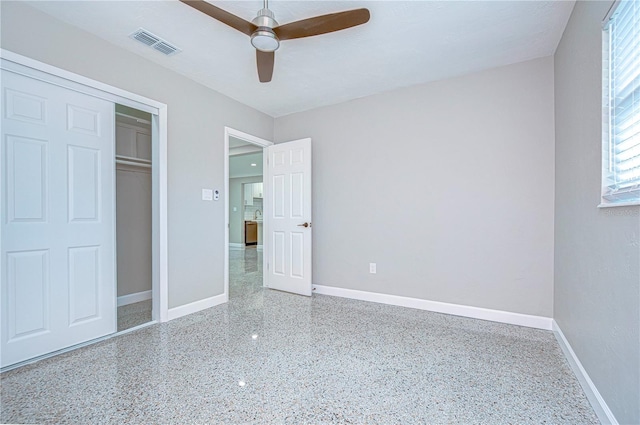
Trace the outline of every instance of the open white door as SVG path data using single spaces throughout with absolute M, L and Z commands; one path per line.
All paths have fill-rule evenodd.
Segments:
M 265 285 L 270 288 L 308 296 L 312 295 L 312 231 L 311 222 L 312 218 L 311 183 L 311 139 L 304 139 L 295 141 L 273 145 L 266 148 L 267 160 L 265 195 L 265 212 L 268 220 L 265 238 L 266 273 Z
M 114 259 L 114 103 L 4 70 L 2 76 L 2 155 L 1 216 L 2 255 L 1 296 L 2 301 L 1 356 L 0 363 L 3 367 L 115 332 L 116 322 Z

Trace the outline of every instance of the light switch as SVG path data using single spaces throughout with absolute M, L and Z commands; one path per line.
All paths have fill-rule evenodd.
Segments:
M 202 189 L 202 200 L 209 201 L 213 200 L 213 191 L 210 189 Z
M 213 197 L 214 200 L 217 201 L 220 199 L 220 191 L 218 190 L 214 190 Z
M 237 207 L 233 207 L 233 212 L 237 212 Z

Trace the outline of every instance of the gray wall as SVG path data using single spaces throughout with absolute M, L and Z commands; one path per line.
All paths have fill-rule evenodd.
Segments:
M 166 103 L 168 108 L 168 205 L 169 307 L 175 307 L 223 293 L 224 223 L 224 202 L 201 202 L 201 188 L 224 189 L 224 125 L 270 140 L 273 133 L 273 119 L 266 115 L 90 34 L 53 18 L 22 3 L 1 1 L 1 44 L 3 48 L 132 92 Z
M 602 135 L 601 130 L 602 105 L 601 82 L 601 22 L 612 2 L 580 2 L 576 6 L 555 55 L 556 165 L 555 234 L 555 282 L 554 317 L 589 375 L 620 423 L 640 424 L 640 242 L 640 207 L 595 208 L 600 203 Z
M 229 179 L 229 194 L 230 198 L 229 207 L 230 208 L 229 215 L 230 220 L 229 243 L 240 243 L 244 244 L 244 207 L 243 184 L 248 183 L 263 182 L 263 175 L 250 177 L 232 178 Z M 233 212 L 233 207 L 237 207 L 237 211 Z
M 275 119 L 275 142 L 311 137 L 313 141 L 314 284 L 325 285 L 552 317 L 553 266 L 554 130 L 553 101 L 553 59 L 548 57 L 457 78 L 403 89 Z M 377 262 L 377 274 L 368 274 L 368 262 Z
M 152 183 L 150 170 L 144 171 L 127 166 L 117 165 L 116 178 L 117 248 L 117 295 L 122 296 L 150 290 L 152 289 L 152 229 L 151 225 L 152 207 Z

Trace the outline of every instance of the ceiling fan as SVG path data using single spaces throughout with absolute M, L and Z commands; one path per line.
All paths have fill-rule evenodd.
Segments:
M 275 52 L 279 47 L 281 41 L 318 35 L 338 31 L 363 24 L 369 21 L 370 15 L 368 9 L 364 8 L 323 15 L 298 21 L 283 25 L 279 25 L 275 19 L 273 13 L 268 7 L 268 0 L 264 0 L 264 8 L 258 11 L 257 16 L 250 22 L 228 12 L 203 0 L 179 0 L 182 2 L 219 21 L 251 37 L 251 43 L 256 48 L 257 68 L 260 82 L 270 82 L 273 74 Z

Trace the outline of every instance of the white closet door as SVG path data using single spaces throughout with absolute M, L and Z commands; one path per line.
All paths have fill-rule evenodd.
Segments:
M 1 284 L 2 308 L 1 365 L 6 366 L 102 336 L 116 331 L 116 289 L 114 273 L 114 103 L 2 70 L 2 183 L 1 188 L 2 210 L 1 234 L 2 240 L 2 269 Z

